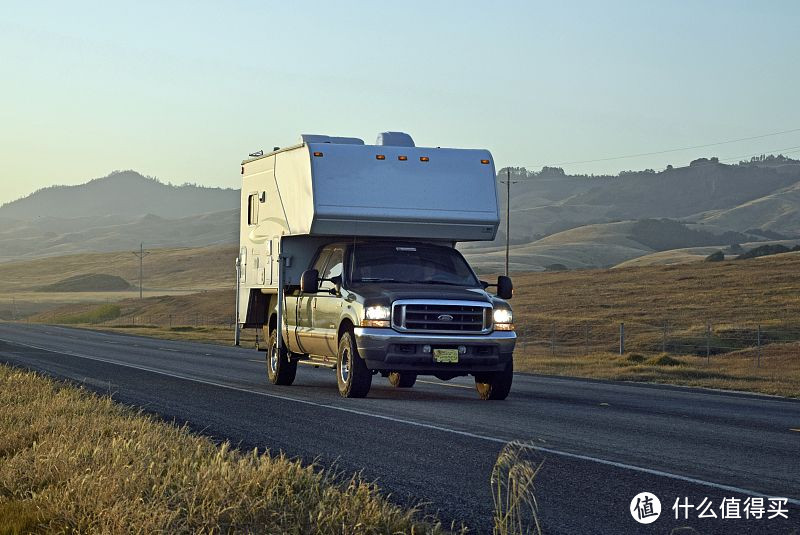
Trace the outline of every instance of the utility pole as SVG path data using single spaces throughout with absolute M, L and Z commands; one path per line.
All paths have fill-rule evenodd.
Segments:
M 140 251 L 132 253 L 139 258 L 139 298 L 142 299 L 143 297 L 143 282 L 142 284 L 143 276 L 143 258 L 151 253 L 143 250 L 143 243 L 140 243 Z
M 518 181 L 511 181 L 510 174 L 510 166 L 507 169 L 507 177 L 505 182 L 507 186 L 507 195 L 506 218 L 506 241 L 505 264 L 505 275 L 509 276 L 509 260 L 510 238 L 510 185 Z

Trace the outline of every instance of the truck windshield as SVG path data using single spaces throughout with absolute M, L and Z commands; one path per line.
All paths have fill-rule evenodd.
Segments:
M 477 286 L 478 282 L 468 265 L 459 252 L 448 247 L 432 246 L 377 245 L 367 244 L 354 247 L 351 281 L 355 283 L 362 282 L 388 282 L 426 284 L 445 284 L 463 286 Z

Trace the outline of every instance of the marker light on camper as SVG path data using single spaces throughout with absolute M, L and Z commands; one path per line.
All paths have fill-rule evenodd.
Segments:
M 376 159 L 379 160 L 385 160 L 385 155 L 379 154 L 377 156 L 376 154 Z
M 490 162 L 490 160 L 486 159 L 482 159 L 481 162 L 481 164 L 489 164 Z
M 314 153 L 313 151 L 313 156 L 318 157 L 323 157 L 323 153 L 319 151 L 315 151 Z
M 429 157 L 425 156 L 421 156 L 420 159 L 421 162 L 429 162 Z
M 398 160 L 401 161 L 407 161 L 408 157 L 403 155 L 399 155 L 401 156 L 398 156 Z

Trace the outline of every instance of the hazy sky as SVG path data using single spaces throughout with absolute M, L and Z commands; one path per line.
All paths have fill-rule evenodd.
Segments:
M 595 2 L 330 2 L 43 2 L 3 1 L 0 28 L 0 203 L 54 183 L 73 184 L 128 168 L 168 181 L 238 187 L 240 160 L 255 149 L 293 144 L 302 132 L 361 137 L 371 144 L 380 130 L 401 130 L 411 133 L 418 145 L 490 148 L 499 167 L 511 164 L 532 167 L 692 146 L 800 128 L 800 2 L 669 1 Z M 800 158 L 800 131 L 787 134 L 677 153 L 562 166 L 572 172 L 604 172 L 684 164 L 701 154 L 732 158 L 785 148 Z

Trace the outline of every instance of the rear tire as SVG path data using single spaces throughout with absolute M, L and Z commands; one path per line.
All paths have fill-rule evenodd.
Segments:
M 390 384 L 394 387 L 401 388 L 411 388 L 415 384 L 417 377 L 417 373 L 407 372 L 391 372 L 388 376 Z
M 340 339 L 337 357 L 337 364 L 336 369 L 338 389 L 341 396 L 347 398 L 358 398 L 365 397 L 370 390 L 372 379 L 372 374 L 359 354 L 355 342 L 355 338 L 353 332 L 345 332 Z
M 284 343 L 279 353 L 277 349 L 277 330 L 273 330 L 270 334 L 269 339 L 266 356 L 267 369 L 269 381 L 275 385 L 283 385 L 287 386 L 292 384 L 295 378 L 297 369 L 297 361 L 291 359 Z
M 479 374 L 475 376 L 476 389 L 481 400 L 505 400 L 510 391 L 513 379 L 513 361 L 509 360 L 504 370 L 499 372 L 492 372 L 483 374 Z

